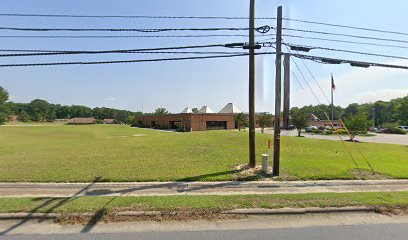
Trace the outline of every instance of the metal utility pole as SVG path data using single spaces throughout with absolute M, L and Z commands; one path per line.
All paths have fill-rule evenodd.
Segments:
M 255 32 L 254 34 L 255 28 L 255 0 L 250 0 L 249 35 L 249 167 L 255 167 L 256 163 L 255 140 L 255 57 L 254 53 L 255 37 Z
M 290 119 L 289 115 L 290 107 L 290 55 L 286 54 L 284 54 L 284 91 L 283 118 L 283 126 L 284 130 L 289 128 L 289 123 Z
M 276 67 L 275 90 L 275 113 L 274 136 L 274 146 L 273 167 L 273 176 L 279 176 L 280 152 L 280 122 L 281 100 L 281 57 L 282 53 L 281 49 L 282 41 L 282 6 L 277 7 L 277 16 L 276 39 L 276 59 L 275 63 Z

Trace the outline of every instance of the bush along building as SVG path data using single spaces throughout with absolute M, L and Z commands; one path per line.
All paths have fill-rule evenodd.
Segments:
M 232 103 L 229 103 L 217 113 L 211 110 L 208 106 L 204 106 L 199 110 L 195 113 L 189 108 L 185 108 L 181 113 L 175 114 L 158 115 L 146 116 L 140 116 L 136 117 L 136 125 L 139 127 L 143 127 L 163 129 L 175 129 L 181 131 L 200 131 L 211 130 L 232 129 L 236 129 L 235 119 L 235 115 L 242 112 L 239 108 Z

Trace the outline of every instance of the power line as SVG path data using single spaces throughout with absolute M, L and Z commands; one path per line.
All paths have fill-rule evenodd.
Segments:
M 294 72 L 292 71 L 291 70 L 292 75 L 295 79 L 301 88 L 303 91 L 304 89 L 298 78 Z
M 305 82 L 319 104 L 321 104 L 315 93 L 307 81 L 300 69 L 300 68 L 297 63 L 294 59 L 292 59 L 295 64 L 296 67 L 300 73 Z M 307 65 L 302 58 L 302 61 L 304 65 L 307 69 L 309 73 L 312 77 L 319 88 L 323 94 L 327 101 L 328 101 L 328 99 L 321 87 L 320 85 L 310 70 Z M 288 46 L 289 45 L 285 45 L 285 46 L 289 53 L 291 53 L 291 51 Z
M 1 27 L 0 25 L 0 30 L 21 31 L 38 31 L 42 32 L 53 31 L 69 31 L 73 32 L 92 31 L 100 31 L 123 32 L 134 32 L 153 33 L 157 32 L 180 31 L 238 31 L 249 30 L 249 28 L 234 28 L 230 27 L 222 28 L 32 28 L 10 27 Z M 255 28 L 255 30 L 261 33 L 265 33 L 269 31 L 271 27 L 267 25 Z
M 304 23 L 322 25 L 336 27 L 353 29 L 358 30 L 370 31 L 374 32 L 387 33 L 392 34 L 403 35 L 408 36 L 408 33 L 403 32 L 386 30 L 376 29 L 371 28 L 361 27 L 346 25 L 337 24 L 320 22 L 314 21 L 303 20 L 297 19 L 287 18 L 283 18 L 284 20 L 300 22 Z
M 104 64 L 108 64 L 131 63 L 150 62 L 173 61 L 189 60 L 200 59 L 208 59 L 223 58 L 227 58 L 243 56 L 247 56 L 249 53 L 245 53 L 241 54 L 222 55 L 202 56 L 189 57 L 171 58 L 148 59 L 129 60 L 125 60 L 105 61 L 79 62 L 59 62 L 37 63 L 30 63 L 4 64 L 0 64 L 0 67 L 19 67 L 40 66 L 46 66 L 69 65 L 87 65 Z M 255 53 L 255 55 L 263 55 L 276 54 L 273 52 L 265 52 L 261 53 Z
M 364 52 L 358 51 L 349 50 L 332 48 L 321 47 L 304 45 L 299 45 L 287 43 L 283 43 L 290 47 L 294 46 L 298 46 L 310 49 L 310 50 L 314 49 L 323 50 L 333 51 L 350 53 L 363 55 L 374 56 L 389 58 L 402 59 L 407 60 L 408 58 L 408 57 L 404 57 L 400 56 L 392 55 L 381 54 Z
M 320 90 L 324 97 L 330 105 L 330 102 L 326 94 L 325 93 L 317 80 L 314 75 L 309 68 L 305 62 L 304 59 L 301 58 L 301 60 L 303 64 L 306 68 L 309 73 L 316 84 Z
M 321 104 L 321 103 L 316 94 L 311 87 L 305 77 L 300 68 L 296 62 L 297 61 L 292 61 L 294 62 L 296 67 L 298 71 L 302 77 L 302 78 L 311 92 L 318 103 Z
M 66 52 L 65 54 L 64 52 L 58 53 L 49 53 L 45 52 L 41 53 L 37 53 L 17 54 L 0 54 L 0 58 L 3 57 L 23 57 L 38 56 L 42 56 L 63 55 L 69 55 L 76 54 L 74 55 L 83 54 L 113 54 L 117 53 L 124 54 L 242 54 L 247 52 L 231 52 L 209 51 L 108 51 L 102 52 L 104 51 L 100 52 L 96 52 L 88 53 L 84 52 L 72 53 Z
M 363 68 L 372 67 L 381 67 L 399 69 L 403 69 L 408 70 L 408 66 L 391 64 L 386 64 L 370 62 L 360 61 L 350 60 L 346 59 L 332 58 L 317 56 L 312 55 L 296 54 L 291 53 L 290 55 L 294 57 L 301 58 L 308 60 L 314 61 L 319 63 L 330 64 L 343 64 L 345 63 L 355 67 L 365 67 Z
M 223 47 L 227 47 L 232 43 L 227 44 L 218 44 L 196 45 L 185 46 L 167 47 L 152 48 L 130 49 L 108 50 L 48 50 L 40 49 L 42 50 L 24 49 L 0 49 L 1 52 L 35 52 L 56 53 L 100 53 L 121 52 L 127 52 L 132 51 L 130 52 L 145 51 L 167 50 L 192 49 L 201 48 Z M 243 43 L 233 43 L 231 44 L 239 44 L 243 45 Z
M 308 33 L 312 33 L 326 35 L 339 36 L 355 38 L 382 41 L 396 42 L 403 43 L 408 43 L 408 41 L 406 40 L 394 39 L 386 38 L 382 38 L 365 36 L 349 34 L 337 33 L 328 32 L 320 31 L 308 30 L 292 28 L 283 28 L 284 30 L 301 32 Z
M 64 18 L 124 18 L 147 19 L 214 19 L 237 20 L 245 20 L 250 19 L 247 17 L 237 17 L 231 16 L 233 17 L 223 16 L 158 16 L 136 15 L 86 15 L 64 14 L 43 14 L 11 13 L 0 13 L 0 16 L 5 17 L 41 17 Z M 273 20 L 277 18 L 273 17 L 257 17 L 254 19 L 265 20 Z
M 332 39 L 316 37 L 312 37 L 302 36 L 289 34 L 285 34 L 282 36 L 289 37 L 305 39 L 317 40 L 334 42 L 347 43 L 357 44 L 362 45 L 366 45 L 377 46 L 395 48 L 408 49 L 408 46 L 395 45 L 385 44 L 374 43 L 364 42 L 359 42 L 346 40 L 336 39 Z
M 80 39 L 81 38 L 196 38 L 219 37 L 248 37 L 248 34 L 212 34 L 210 35 L 117 35 L 113 36 L 107 35 L 84 35 L 76 36 L 60 35 L 62 36 L 54 35 L 39 35 L 41 36 L 33 35 L 0 35 L 0 38 L 43 38 L 45 39 L 50 38 L 55 39 L 62 38 L 60 39 L 66 38 L 70 39 L 71 38 L 75 39 L 76 38 Z M 254 35 L 257 37 L 272 36 L 272 34 L 260 34 L 258 35 Z

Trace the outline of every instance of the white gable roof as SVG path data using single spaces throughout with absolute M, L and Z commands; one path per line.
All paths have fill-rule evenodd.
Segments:
M 204 106 L 197 112 L 200 113 L 214 113 L 214 111 L 210 108 L 208 106 Z
M 192 110 L 188 107 L 187 107 L 180 113 L 192 113 Z
M 242 110 L 241 110 L 236 106 L 232 103 L 228 103 L 225 107 L 220 110 L 219 113 L 231 113 L 229 114 L 236 113 L 242 113 Z

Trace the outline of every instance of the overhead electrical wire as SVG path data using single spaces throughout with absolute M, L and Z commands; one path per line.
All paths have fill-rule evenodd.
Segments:
M 392 64 L 387 64 L 371 62 L 361 61 L 351 60 L 347 59 L 333 58 L 318 56 L 313 55 L 297 54 L 291 53 L 290 55 L 297 58 L 302 58 L 308 60 L 314 61 L 319 63 L 330 64 L 343 64 L 345 63 L 355 67 L 361 67 L 365 68 L 370 67 L 381 67 L 399 69 L 403 69 L 408 70 L 408 66 Z
M 99 52 L 79 52 L 75 53 L 65 52 L 54 52 L 30 53 L 8 54 L 0 54 L 0 58 L 5 57 L 20 57 L 41 56 L 63 55 L 68 55 L 89 54 L 238 54 L 247 53 L 245 52 L 231 52 L 211 51 L 103 51 Z
M 0 16 L 5 17 L 40 17 L 63 18 L 124 18 L 147 19 L 214 19 L 237 20 L 245 20 L 250 18 L 248 17 L 237 17 L 231 16 L 233 17 L 223 16 L 158 16 L 136 15 L 86 15 L 64 14 L 38 14 L 16 13 L 0 13 Z M 277 17 L 257 17 L 254 19 L 265 20 L 273 20 Z
M 377 29 L 362 27 L 346 25 L 337 24 L 329 23 L 314 21 L 305 20 L 289 18 L 283 18 L 283 20 L 299 22 L 311 24 L 314 24 L 327 26 L 345 28 L 359 30 L 370 31 L 375 32 L 386 33 L 390 34 L 403 35 L 408 36 L 408 33 L 404 32 L 394 31 Z
M 353 44 L 366 45 L 377 46 L 393 48 L 408 49 L 408 46 L 397 45 L 385 44 L 376 43 L 364 42 L 348 41 L 350 40 L 334 39 L 325 38 L 315 37 L 303 36 L 288 34 L 284 34 L 281 36 L 289 37 L 305 39 L 316 40 L 326 41 L 344 43 L 349 43 Z
M 243 45 L 243 43 L 230 43 L 226 44 L 217 44 L 195 45 L 184 46 L 168 47 L 149 48 L 131 49 L 127 49 L 105 50 L 55 50 L 33 49 L 0 49 L 1 52 L 36 52 L 57 53 L 92 53 L 97 52 L 95 53 L 106 52 L 118 52 L 125 51 L 123 52 L 132 51 L 146 51 L 167 50 L 189 49 L 203 48 L 222 47 L 228 47 L 228 49 L 231 44 L 239 45 L 239 44 Z
M 88 61 L 70 62 L 58 62 L 36 63 L 27 63 L 5 64 L 0 64 L 0 68 L 11 67 L 22 67 L 43 66 L 47 66 L 70 65 L 87 65 L 104 64 L 108 64 L 131 63 L 150 62 L 173 61 L 203 59 L 228 58 L 244 56 L 248 56 L 248 53 L 241 54 L 218 55 L 206 56 L 198 56 L 190 57 L 170 58 L 147 59 L 125 60 L 103 61 L 92 61 L 86 62 Z M 273 52 L 264 52 L 260 53 L 255 53 L 255 55 L 265 55 L 276 54 Z
M 302 90 L 304 90 L 304 89 L 298 78 L 294 72 L 292 70 L 291 72 L 292 76 L 293 76 L 299 85 Z
M 55 39 L 62 38 L 60 39 L 67 38 L 74 38 L 72 39 L 79 38 L 196 38 L 219 37 L 247 37 L 250 35 L 246 34 L 211 34 L 209 35 L 113 35 L 115 36 L 107 35 L 59 35 L 4 35 L 0 35 L 0 38 L 50 38 Z M 258 34 L 254 36 L 257 37 L 272 36 L 269 34 Z
M 327 102 L 330 104 L 330 102 L 326 94 L 325 93 L 317 80 L 314 75 L 309 68 L 305 62 L 304 59 L 301 59 L 302 62 L 305 67 L 316 84 L 320 90 Z
M 393 55 L 380 54 L 376 53 L 372 53 L 357 51 L 342 49 L 331 48 L 314 46 L 304 45 L 300 45 L 288 43 L 282 43 L 290 47 L 293 46 L 297 46 L 301 47 L 308 48 L 311 50 L 315 49 L 320 50 L 324 50 L 333 51 L 350 53 L 363 55 L 374 56 L 382 57 L 387 58 L 402 59 L 407 60 L 408 58 L 408 57 L 399 56 Z
M 401 43 L 408 43 L 408 40 L 395 39 L 385 38 L 373 37 L 369 36 L 365 36 L 349 34 L 337 33 L 320 31 L 308 30 L 293 28 L 282 28 L 283 30 L 300 32 L 309 33 L 311 33 L 325 35 L 339 36 L 348 37 L 354 38 L 365 39 L 380 41 L 396 42 Z
M 236 28 L 228 27 L 220 28 L 222 27 L 216 28 L 32 28 L 12 27 L 8 27 L 0 26 L 0 30 L 19 31 L 37 31 L 41 32 L 56 31 L 84 32 L 95 31 L 121 32 L 133 32 L 154 33 L 158 32 L 179 31 L 237 31 L 250 30 L 250 28 Z M 255 28 L 254 30 L 261 33 L 265 33 L 269 31 L 271 27 L 267 25 Z

